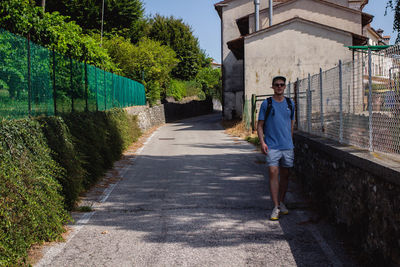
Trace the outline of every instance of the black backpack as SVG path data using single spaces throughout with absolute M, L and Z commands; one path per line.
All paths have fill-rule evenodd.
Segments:
M 270 96 L 267 100 L 267 107 L 265 115 L 265 121 L 266 121 L 271 111 L 272 107 L 272 99 Z M 285 97 L 288 107 L 291 111 L 291 118 L 292 118 L 294 111 L 292 103 L 290 99 L 291 98 Z

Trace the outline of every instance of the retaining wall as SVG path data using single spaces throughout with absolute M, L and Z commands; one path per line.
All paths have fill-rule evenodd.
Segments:
M 155 126 L 161 125 L 161 124 L 165 123 L 165 119 L 164 106 L 162 105 L 158 105 L 153 107 L 145 106 L 136 106 L 125 108 L 125 109 L 128 113 L 129 114 L 138 116 L 138 120 L 139 126 L 142 131 L 145 131 Z
M 187 103 L 171 102 L 164 103 L 164 107 L 166 122 L 172 122 L 178 120 L 196 116 L 204 115 L 213 112 L 213 102 L 211 98 L 201 101 L 193 100 Z
M 203 101 L 198 101 L 194 100 L 189 102 L 182 103 L 176 102 L 166 102 L 166 103 L 151 107 L 147 106 L 136 106 L 124 108 L 128 113 L 132 115 L 137 115 L 138 117 L 139 126 L 142 131 L 146 131 L 152 127 L 160 125 L 164 123 L 206 114 L 213 112 L 213 103 L 212 99 L 208 99 Z
M 371 262 L 380 265 L 384 263 L 389 265 L 400 266 L 400 160 L 388 155 L 380 155 L 322 138 L 309 135 L 298 131 L 295 135 L 295 170 L 297 178 L 302 185 L 305 192 L 312 199 L 315 206 L 320 212 L 347 230 L 348 234 L 362 249 Z

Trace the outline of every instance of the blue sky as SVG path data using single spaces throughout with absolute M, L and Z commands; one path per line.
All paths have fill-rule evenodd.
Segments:
M 214 4 L 220 1 L 218 0 L 141 0 L 144 4 L 146 15 L 153 15 L 157 13 L 164 16 L 169 16 L 173 15 L 176 18 L 181 18 L 187 24 L 191 26 L 195 36 L 199 39 L 201 48 L 206 51 L 207 54 L 218 62 L 221 62 L 220 47 L 220 20 L 218 15 L 214 8 Z M 384 31 L 384 35 L 392 35 L 391 43 L 393 43 L 397 34 L 392 32 L 393 24 L 393 12 L 389 11 L 387 16 L 384 16 L 386 4 L 387 0 L 369 0 L 369 4 L 364 8 L 364 12 L 374 15 L 374 19 L 372 25 L 375 29 L 382 28 Z M 260 0 L 264 2 L 269 0 Z

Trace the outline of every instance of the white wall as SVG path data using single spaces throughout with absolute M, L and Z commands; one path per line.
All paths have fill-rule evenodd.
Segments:
M 287 77 L 288 81 L 294 82 L 297 78 L 302 79 L 309 74 L 314 74 L 319 72 L 319 68 L 327 69 L 338 65 L 339 59 L 346 60 L 352 60 L 352 52 L 343 46 L 348 45 L 352 45 L 352 35 L 339 31 L 332 30 L 307 23 L 296 21 L 265 32 L 261 32 L 245 39 L 245 98 L 250 99 L 252 94 L 272 94 L 273 92 L 271 88 L 272 78 L 277 75 L 282 75 Z
M 226 43 L 240 37 L 240 33 L 236 21 L 239 18 L 254 12 L 254 0 L 237 0 L 228 3 L 222 10 L 222 17 L 221 21 L 222 25 L 222 36 L 221 40 L 222 44 L 222 59 L 224 94 L 224 118 L 231 119 L 233 109 L 237 115 L 241 116 L 243 103 L 242 101 L 242 97 L 244 89 L 243 70 L 243 60 L 237 60 L 228 47 Z M 261 0 L 261 8 L 265 8 L 269 1 Z
M 351 10 L 346 10 L 342 8 L 324 4 L 318 1 L 310 0 L 301 0 L 284 5 L 278 8 L 274 9 L 273 24 L 277 24 L 295 17 L 299 17 L 332 27 L 348 31 L 361 35 L 362 34 L 361 17 L 361 13 Z M 263 10 L 260 14 L 260 29 L 269 28 L 269 10 Z M 250 33 L 254 32 L 254 13 L 249 18 L 249 31 Z

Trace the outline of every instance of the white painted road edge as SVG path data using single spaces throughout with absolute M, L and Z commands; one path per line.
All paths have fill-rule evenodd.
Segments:
M 39 267 L 44 266 L 51 265 L 52 261 L 65 247 L 75 236 L 89 221 L 96 211 L 91 212 L 86 212 L 76 223 L 76 225 L 72 227 L 72 233 L 68 237 L 66 242 L 60 243 L 53 246 L 47 251 L 43 257 L 35 266 Z M 118 180 L 117 182 L 113 184 L 109 187 L 103 192 L 103 196 L 99 202 L 100 204 L 105 203 L 119 182 Z M 145 147 L 151 140 L 158 131 L 158 128 L 144 143 L 142 147 L 135 151 L 135 155 L 140 155 Z M 134 158 L 130 160 L 130 164 L 121 170 L 121 177 L 124 178 L 125 174 L 130 170 L 137 158 L 138 157 L 134 157 Z M 93 209 L 100 205 L 97 203 L 93 204 Z
M 318 243 L 326 257 L 328 258 L 331 263 L 333 267 L 342 267 L 343 265 L 339 258 L 336 255 L 332 249 L 325 240 L 322 236 L 318 230 L 314 225 L 310 225 L 308 228 L 311 233 L 315 239 Z

